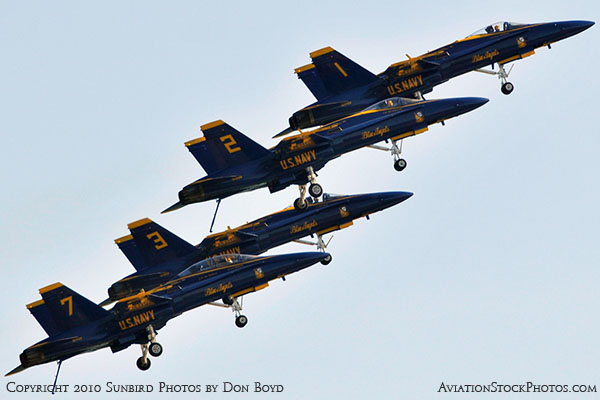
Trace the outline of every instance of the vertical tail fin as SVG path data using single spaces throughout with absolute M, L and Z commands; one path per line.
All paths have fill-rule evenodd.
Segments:
M 361 66 L 330 47 L 326 47 L 309 54 L 313 63 L 296 69 L 295 71 L 300 79 L 305 83 L 318 100 L 341 93 L 348 90 L 371 83 L 377 80 L 377 76 Z
M 179 259 L 200 251 L 196 247 L 149 219 L 145 218 L 132 223 L 128 225 L 131 234 L 127 236 L 114 240 L 137 271 L 142 271 L 165 262 Z
M 297 68 L 294 71 L 297 75 L 299 79 L 301 79 L 315 97 L 317 100 L 321 100 L 329 96 L 330 94 L 326 88 L 318 72 L 315 67 L 313 63 Z
M 218 120 L 200 127 L 205 136 L 184 143 L 188 149 L 209 175 L 225 169 L 227 169 L 270 154 L 270 151 L 263 147 L 229 125 L 222 121 Z
M 51 336 L 78 326 L 83 325 L 107 316 L 109 313 L 104 309 L 61 283 L 56 283 L 39 289 L 42 299 L 26 306 L 46 332 Z

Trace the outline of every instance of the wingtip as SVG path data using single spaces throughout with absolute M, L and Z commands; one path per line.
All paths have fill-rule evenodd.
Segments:
M 161 214 L 163 214 L 177 210 L 183 207 L 185 205 L 180 202 L 178 202 L 174 204 L 161 212 Z

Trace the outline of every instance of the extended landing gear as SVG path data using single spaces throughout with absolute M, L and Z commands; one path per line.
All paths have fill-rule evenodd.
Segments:
M 145 371 L 149 369 L 151 365 L 151 360 L 146 357 L 145 359 L 142 355 L 142 357 L 138 358 L 136 364 L 139 369 L 143 371 Z
M 141 344 L 142 356 L 137 359 L 136 365 L 140 370 L 145 371 L 149 369 L 151 365 L 151 362 L 147 355 L 149 354 L 154 357 L 160 356 L 163 352 L 163 347 L 156 340 L 156 334 L 151 324 L 147 328 L 149 344 Z
M 162 345 L 156 342 L 152 343 L 151 343 L 149 347 L 149 354 L 154 357 L 158 357 L 163 353 L 163 349 Z
M 223 304 L 210 302 L 212 303 L 208 303 L 208 304 L 221 307 L 231 308 L 235 315 L 236 316 L 235 321 L 235 325 L 240 328 L 242 328 L 246 325 L 248 321 L 247 317 L 241 314 L 242 306 L 236 299 L 228 295 L 224 296 L 222 300 Z
M 307 167 L 306 170 L 308 179 L 310 183 L 308 190 L 309 195 L 316 200 L 323 194 L 323 189 L 321 185 L 316 182 L 316 175 L 312 167 Z M 300 197 L 294 201 L 294 208 L 298 211 L 303 211 L 307 209 L 308 205 L 306 198 L 307 185 L 299 185 Z
M 333 238 L 333 236 L 326 242 L 324 241 L 322 235 L 317 234 L 317 241 L 313 242 L 306 240 L 300 239 L 294 240 L 294 242 L 307 245 L 316 246 L 319 251 L 325 252 L 327 247 Z M 332 262 L 332 257 L 333 256 L 329 255 L 319 262 L 323 265 L 327 265 Z
M 246 325 L 248 321 L 247 317 L 243 315 L 240 315 L 236 317 L 235 322 L 236 326 L 240 328 L 242 328 Z
M 507 81 L 507 79 L 514 66 L 513 64 L 507 72 L 504 67 L 504 64 L 498 64 L 499 68 L 498 72 L 482 69 L 477 69 L 474 71 L 493 75 L 497 75 L 499 79 L 501 79 L 502 84 L 501 87 L 501 92 L 506 95 L 511 94 L 514 89 L 514 85 L 510 82 Z M 493 70 L 493 63 L 492 68 Z
M 510 82 L 506 82 L 502 84 L 501 89 L 502 93 L 506 95 L 510 94 L 514 89 L 514 85 Z
M 404 170 L 407 165 L 407 161 L 401 158 L 400 157 L 402 150 L 402 140 L 400 140 L 400 145 L 398 145 L 398 141 L 392 139 L 392 144 L 389 148 L 384 146 L 376 145 L 371 145 L 366 147 L 374 149 L 388 152 L 389 151 L 392 155 L 394 159 L 394 169 L 399 172 Z
M 399 172 L 404 170 L 406 168 L 407 164 L 407 162 L 403 159 L 399 159 L 394 162 L 394 169 Z

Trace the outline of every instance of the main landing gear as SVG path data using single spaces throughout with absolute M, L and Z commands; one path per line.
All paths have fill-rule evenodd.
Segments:
M 141 345 L 142 355 L 141 357 L 137 359 L 136 365 L 140 370 L 144 371 L 149 369 L 151 365 L 151 362 L 147 355 L 149 354 L 154 357 L 160 356 L 163 352 L 163 347 L 156 340 L 156 334 L 151 324 L 146 329 L 148 333 L 148 337 L 149 343 L 143 344 Z
M 371 145 L 366 147 L 374 149 L 388 152 L 389 151 L 392 155 L 394 159 L 394 169 L 399 172 L 403 171 L 407 165 L 406 159 L 400 158 L 402 150 L 402 140 L 399 140 L 400 144 L 398 147 L 398 141 L 392 139 L 392 144 L 389 148 L 384 146 L 376 145 Z
M 323 239 L 322 235 L 316 233 L 317 241 L 313 242 L 306 240 L 300 239 L 294 240 L 294 242 L 307 245 L 316 246 L 319 251 L 325 252 L 327 247 L 333 238 L 333 235 L 326 243 Z M 321 264 L 327 265 L 332 262 L 332 257 L 333 256 L 329 255 L 321 261 Z
M 507 72 L 504 67 L 504 64 L 498 64 L 499 68 L 498 72 L 481 69 L 477 69 L 474 71 L 493 75 L 497 75 L 499 79 L 501 79 L 502 84 L 501 87 L 501 92 L 506 95 L 511 94 L 514 89 L 514 85 L 510 82 L 507 81 L 507 79 L 514 66 L 513 64 Z M 493 63 L 492 68 L 493 70 Z
M 306 170 L 308 179 L 310 183 L 308 187 L 308 194 L 316 200 L 323 194 L 323 189 L 321 185 L 316 182 L 316 175 L 311 165 Z M 306 201 L 306 197 L 307 185 L 299 185 L 300 197 L 294 201 L 294 208 L 298 211 L 305 211 L 308 207 L 308 202 Z

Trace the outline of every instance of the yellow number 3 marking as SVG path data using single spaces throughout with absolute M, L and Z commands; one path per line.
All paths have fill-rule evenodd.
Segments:
M 159 233 L 155 231 L 147 235 L 147 238 L 152 240 L 155 244 L 155 249 L 159 250 L 163 248 L 169 246 Z
M 226 135 L 222 137 L 220 137 L 220 139 L 224 144 L 229 153 L 233 153 L 241 150 L 234 138 L 230 135 Z
M 69 296 L 60 300 L 60 304 L 63 305 L 66 303 L 68 303 L 68 315 L 71 316 L 72 316 L 73 312 L 73 305 L 72 296 Z

